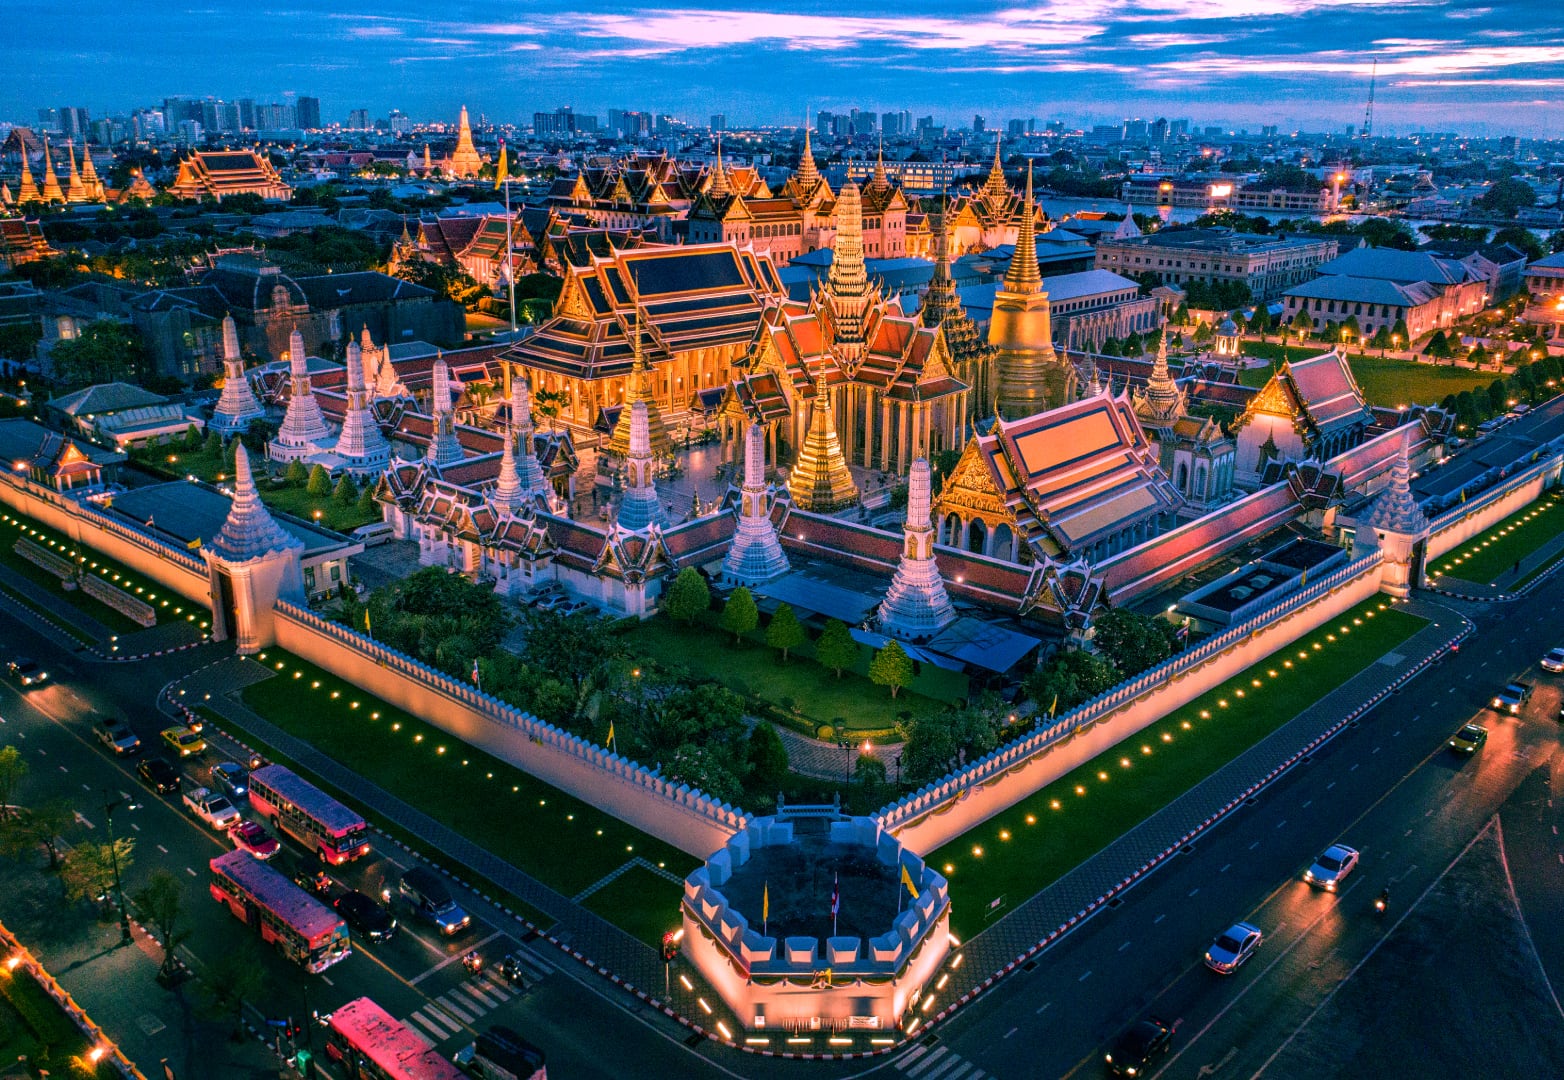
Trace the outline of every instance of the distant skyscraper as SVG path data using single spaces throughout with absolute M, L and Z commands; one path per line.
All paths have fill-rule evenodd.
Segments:
M 823 138 L 829 138 L 835 134 L 834 125 L 835 117 L 833 113 L 822 110 L 817 113 L 816 134 Z
M 60 118 L 58 109 L 46 108 L 38 110 L 38 126 L 43 130 L 51 132 L 60 132 Z
M 985 119 L 980 113 L 973 116 L 972 128 L 973 134 L 982 134 L 985 130 Z
M 726 119 L 725 114 L 721 113 L 711 114 L 709 127 L 712 132 L 724 132 L 727 128 Z
M 1018 137 L 1026 133 L 1026 121 L 1018 119 L 1010 119 L 1007 124 L 1007 135 L 1013 138 Z
M 58 129 L 63 136 L 76 139 L 84 139 L 88 129 L 90 121 L 86 108 L 66 107 L 58 109 Z
M 903 134 L 900 122 L 900 114 L 893 112 L 884 112 L 881 117 L 881 130 L 884 135 L 895 136 Z
M 357 108 L 350 111 L 348 115 L 347 127 L 356 130 L 367 130 L 370 126 L 369 115 L 367 109 Z
M 254 130 L 256 125 L 255 104 L 253 99 L 244 98 L 237 101 L 238 122 L 240 130 Z
M 297 100 L 296 107 L 297 125 L 304 129 L 318 129 L 322 126 L 321 121 L 320 102 L 318 98 L 310 96 L 300 96 Z

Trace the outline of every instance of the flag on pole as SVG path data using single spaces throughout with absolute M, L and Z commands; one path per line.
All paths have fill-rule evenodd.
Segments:
M 918 891 L 910 876 L 907 866 L 904 863 L 901 868 L 901 882 L 908 892 L 913 900 L 917 900 L 919 895 Z
M 496 167 L 494 190 L 499 190 L 504 182 L 508 177 L 508 166 L 507 149 L 502 139 L 500 153 Z
M 769 919 L 769 883 L 767 882 L 763 887 L 763 900 L 762 904 L 763 916 L 763 923 Z
M 830 908 L 833 919 L 838 915 L 840 906 L 839 875 L 834 875 L 833 880 L 833 890 Z
M 1050 718 L 1054 717 L 1057 708 L 1059 697 L 1057 691 L 1050 708 L 1048 714 Z
M 1308 568 L 1306 566 L 1300 580 L 1300 588 L 1307 585 Z
M 364 623 L 366 634 L 372 634 L 370 610 L 366 607 L 364 611 Z
M 611 750 L 615 737 L 614 722 L 611 719 L 605 742 Z
M 481 689 L 481 681 L 478 660 L 475 656 L 471 673 L 471 678 L 475 685 Z

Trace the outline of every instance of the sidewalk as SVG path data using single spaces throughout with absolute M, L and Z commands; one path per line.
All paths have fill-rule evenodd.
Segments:
M 64 600 L 59 593 L 46 589 L 7 566 L 0 565 L 0 587 L 49 612 L 52 619 L 67 624 L 96 641 L 104 641 L 113 633 L 108 627 Z M 80 647 L 81 642 L 73 640 L 73 647 Z
M 809 737 L 780 724 L 772 724 L 789 755 L 789 768 L 800 775 L 835 782 L 848 782 L 852 768 L 863 751 L 863 741 L 853 742 L 845 749 L 834 743 Z M 871 753 L 885 765 L 888 780 L 895 782 L 898 770 L 896 760 L 901 754 L 903 743 L 880 744 L 870 740 Z
M 1443 574 L 1435 580 L 1438 584 L 1430 586 L 1430 591 L 1460 599 L 1476 601 L 1508 601 L 1518 599 L 1546 577 L 1550 570 L 1527 580 L 1529 576 L 1559 558 L 1564 552 L 1564 535 L 1560 535 L 1530 554 L 1520 559 L 1518 569 L 1502 571 L 1494 585 L 1468 581 L 1451 574 Z
M 185 703 L 205 705 L 363 806 L 388 819 L 428 851 L 438 852 L 450 864 L 471 869 L 475 879 L 465 883 L 488 898 L 480 877 L 553 919 L 553 926 L 537 926 L 538 930 L 587 966 L 647 999 L 660 999 L 667 972 L 658 951 L 590 911 L 278 727 L 230 695 L 269 674 L 259 663 L 236 656 L 204 667 L 179 684 Z M 721 999 L 690 965 L 681 960 L 674 965 L 673 974 L 688 976 L 694 989 L 686 991 L 675 978 L 667 1006 L 697 1030 L 722 1018 L 733 1031 L 734 1019 L 721 1008 Z M 702 997 L 719 1012 L 709 1018 L 699 1005 Z M 667 913 L 670 930 L 679 923 L 678 911 Z M 503 898 L 490 900 L 503 908 Z
M 1470 623 L 1451 608 L 1424 600 L 1413 600 L 1404 607 L 1409 613 L 1433 620 L 1391 654 L 1357 675 L 1134 828 L 966 942 L 967 962 L 954 974 L 944 1000 L 966 1000 L 1083 914 L 1096 911 L 1104 898 L 1114 894 L 1224 814 L 1235 797 L 1271 776 L 1293 757 L 1371 702 L 1408 678 L 1462 637 Z

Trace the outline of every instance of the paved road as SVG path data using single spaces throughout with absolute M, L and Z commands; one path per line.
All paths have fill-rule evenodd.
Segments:
M 933 1033 L 934 1044 L 899 1054 L 885 1069 L 919 1080 L 1098 1075 L 1101 1051 L 1118 1029 L 1147 1014 L 1178 1023 L 1176 1054 L 1159 1074 L 1170 1078 L 1223 1074 L 1255 1076 L 1336 984 L 1382 939 L 1388 924 L 1373 914 L 1370 900 L 1389 882 L 1397 905 L 1414 903 L 1525 779 L 1559 750 L 1559 677 L 1535 675 L 1540 690 L 1522 718 L 1502 718 L 1483 707 L 1490 692 L 1558 641 L 1559 625 L 1552 614 L 1564 594 L 1564 584 L 1555 579 L 1523 601 L 1475 613 L 1480 632 L 1459 653 L 1411 683 L 1184 856 L 1128 894 L 1122 907 L 1098 917 Z M 1241 918 L 1266 931 L 1267 943 L 1243 970 L 1226 980 L 1205 970 L 1199 958 L 1216 933 Z M 1364 862 L 1338 897 L 1312 891 L 1298 877 L 1314 854 L 1339 839 L 1361 849 Z M 1475 713 L 1493 730 L 1486 746 L 1470 760 L 1457 758 L 1443 747 L 1450 732 Z M 1537 887 L 1531 894 L 1545 897 L 1551 913 L 1559 895 Z M 1564 950 L 1552 947 L 1555 970 L 1564 965 Z M 1558 838 L 1547 832 L 1558 871 Z

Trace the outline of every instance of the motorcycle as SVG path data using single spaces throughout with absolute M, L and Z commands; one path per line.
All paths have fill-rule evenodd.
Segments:
M 1382 915 L 1388 910 L 1389 896 L 1389 889 L 1385 888 L 1375 900 L 1374 904 L 1376 912 Z
M 332 883 L 331 878 L 322 870 L 302 872 L 295 877 L 295 882 L 302 888 L 317 895 L 326 895 L 330 890 Z
M 462 964 L 469 974 L 476 974 L 480 972 L 483 966 L 483 961 L 481 956 L 476 951 L 472 951 L 462 956 Z
M 523 970 L 515 957 L 511 956 L 506 956 L 499 962 L 498 971 L 501 977 L 513 985 L 521 986 L 524 982 Z

